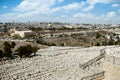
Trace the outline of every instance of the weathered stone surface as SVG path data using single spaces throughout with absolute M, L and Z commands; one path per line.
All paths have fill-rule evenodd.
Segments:
M 100 54 L 100 50 L 106 47 L 104 47 L 104 46 L 102 47 L 92 47 L 88 48 L 70 47 L 51 47 L 44 49 L 42 49 L 37 52 L 38 56 L 36 56 L 32 58 L 24 58 L 20 60 L 21 59 L 16 59 L 7 63 L 3 65 L 0 65 L 0 76 L 1 80 L 8 80 L 12 79 L 21 80 L 80 80 L 81 77 L 86 76 L 95 72 L 98 72 L 99 70 L 93 68 L 99 67 L 97 66 L 92 65 L 92 67 L 90 69 L 85 71 L 80 68 L 79 65 L 84 63 L 91 59 L 92 59 Z M 92 73 L 87 73 L 90 71 Z

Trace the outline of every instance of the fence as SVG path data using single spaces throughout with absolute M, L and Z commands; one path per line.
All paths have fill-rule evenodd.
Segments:
M 93 80 L 97 78 L 103 77 L 105 72 L 104 71 L 99 73 L 98 73 L 85 77 L 84 77 L 80 80 Z
M 120 65 L 120 58 L 113 56 L 111 56 L 106 54 L 105 59 L 104 57 L 104 61 L 109 62 L 113 64 L 115 64 Z
M 80 64 L 80 68 L 84 69 L 95 63 L 101 59 L 104 58 L 105 54 L 103 53 L 100 54 L 100 55 L 92 59 L 85 63 L 81 65 Z

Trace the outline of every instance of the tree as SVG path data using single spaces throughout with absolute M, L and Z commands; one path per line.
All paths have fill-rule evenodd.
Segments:
M 3 56 L 3 52 L 4 51 L 0 50 L 0 58 L 1 58 L 5 57 Z
M 4 25 L 3 32 L 7 33 L 5 32 L 7 32 L 7 27 L 8 26 Z
M 40 48 L 37 47 L 32 47 L 32 49 L 35 57 L 37 50 Z
M 65 44 L 63 43 L 61 43 L 61 46 L 65 46 Z
M 53 36 L 53 34 L 50 35 Z
M 59 35 L 57 36 L 59 37 L 63 37 L 63 35 L 61 34 Z
M 33 52 L 32 46 L 30 45 L 29 45 L 25 46 L 25 48 L 27 53 L 24 55 L 27 57 L 29 57 Z
M 100 46 L 100 42 L 98 42 L 97 41 L 96 46 Z
M 14 48 L 16 44 L 17 43 L 13 42 L 11 44 L 11 48 Z
M 16 50 L 18 53 L 18 57 L 19 55 L 21 59 L 23 56 L 28 57 L 33 53 L 32 47 L 29 45 L 25 46 L 21 46 Z
M 115 41 L 111 40 L 110 40 L 108 44 L 111 45 L 115 45 Z
M 25 52 L 23 52 L 24 50 L 24 46 L 20 46 L 16 51 L 18 56 L 21 58 L 22 58 L 22 57 Z
M 12 53 L 11 46 L 9 42 L 5 41 L 4 44 L 4 50 L 3 54 L 4 56 L 9 58 L 12 57 Z
M 9 58 L 12 57 L 12 51 L 10 47 L 9 46 L 5 46 L 4 49 L 4 56 Z
M 96 34 L 96 39 L 100 38 L 101 36 L 101 34 L 97 33 Z
M 4 46 L 9 47 L 11 47 L 10 42 L 9 44 L 6 40 L 4 43 Z
M 13 39 L 17 39 L 22 37 L 18 34 L 14 34 L 16 35 L 13 35 Z

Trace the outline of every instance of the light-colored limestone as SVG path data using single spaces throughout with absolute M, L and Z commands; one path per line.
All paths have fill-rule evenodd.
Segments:
M 108 62 L 104 62 L 104 66 L 105 74 L 105 80 L 120 80 L 120 65 L 116 65 Z
M 107 53 L 104 60 L 103 65 L 103 66 L 105 73 L 105 80 L 120 80 L 120 47 L 117 47 L 113 48 L 107 49 L 106 53 Z
M 92 59 L 100 54 L 100 50 L 106 47 L 103 46 L 101 47 L 92 47 L 88 48 L 70 47 L 51 47 L 44 49 L 42 49 L 37 52 L 38 56 L 32 57 L 34 58 L 28 58 L 20 60 L 21 59 L 17 59 L 10 61 L 8 61 L 10 62 L 3 65 L 0 65 L 0 76 L 1 80 L 80 80 L 81 77 L 86 76 L 92 73 L 94 68 L 93 66 L 91 69 L 91 73 L 87 73 L 89 72 L 87 71 L 82 70 L 79 66 L 79 64 L 82 64 L 86 62 L 91 59 Z

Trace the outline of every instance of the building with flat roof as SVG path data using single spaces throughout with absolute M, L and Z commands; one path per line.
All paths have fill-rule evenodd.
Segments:
M 9 31 L 11 36 L 18 35 L 23 38 L 24 36 L 25 38 L 25 33 L 32 32 L 31 30 L 25 30 L 19 31 L 15 29 L 10 29 L 10 31 Z

